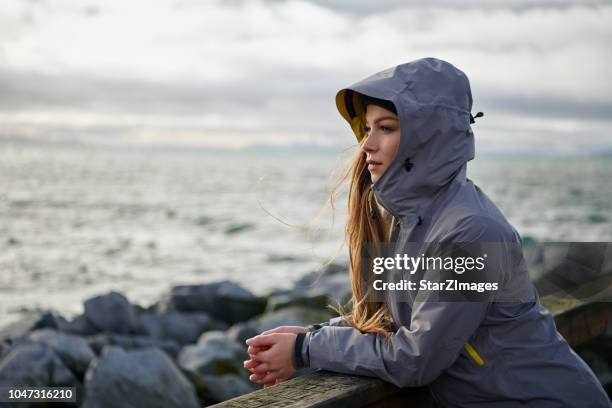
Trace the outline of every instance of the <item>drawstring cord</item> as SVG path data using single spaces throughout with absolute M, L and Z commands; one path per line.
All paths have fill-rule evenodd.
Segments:
M 474 116 L 472 116 L 471 112 L 470 115 L 470 124 L 471 124 L 475 123 L 475 119 L 479 117 L 483 117 L 484 115 L 484 113 L 483 112 L 479 112 Z

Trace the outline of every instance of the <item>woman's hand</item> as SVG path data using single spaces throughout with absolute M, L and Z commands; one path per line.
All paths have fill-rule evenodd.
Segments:
M 263 384 L 264 388 L 286 380 L 287 379 L 279 379 L 266 383 L 262 383 L 261 380 L 266 374 L 266 372 L 258 373 L 253 369 L 261 363 L 255 358 L 256 353 L 260 351 L 267 350 L 270 346 L 262 347 L 255 347 L 249 346 L 248 352 L 251 359 L 243 362 L 244 367 L 254 374 L 249 378 L 255 382 Z M 298 326 L 281 326 L 268 330 L 261 333 L 262 335 L 276 333 L 295 333 L 295 334 L 308 331 L 308 327 Z
M 266 334 L 261 334 L 245 341 L 249 346 L 247 351 L 252 359 L 244 362 L 244 366 L 253 373 L 248 379 L 259 384 L 263 384 L 264 388 L 286 380 L 295 372 L 292 362 L 292 356 L 295 339 L 298 335 L 294 332 L 273 332 Z M 293 331 L 298 327 L 306 332 L 305 328 L 297 326 L 282 326 L 273 330 L 290 327 Z
M 255 355 L 260 351 L 269 349 L 269 346 L 263 347 L 257 347 L 249 346 L 247 351 L 251 359 L 243 362 L 244 367 L 248 370 L 254 374 L 249 378 L 253 381 L 256 380 L 260 380 L 266 373 L 257 374 L 253 368 L 261 363 L 256 359 Z M 263 383 L 264 389 L 268 386 L 274 385 L 277 381 L 273 381 L 269 383 Z

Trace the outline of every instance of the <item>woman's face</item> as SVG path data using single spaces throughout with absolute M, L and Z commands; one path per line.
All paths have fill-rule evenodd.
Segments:
M 398 148 L 400 139 L 400 130 L 399 119 L 396 114 L 377 105 L 369 104 L 366 111 L 366 129 L 367 133 L 361 144 L 361 149 L 366 153 L 367 167 L 371 177 L 372 183 L 375 183 L 384 173 L 389 166 Z

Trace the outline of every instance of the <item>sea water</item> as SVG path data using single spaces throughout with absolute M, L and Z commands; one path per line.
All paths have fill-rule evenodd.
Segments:
M 296 279 L 336 256 L 338 261 L 346 261 L 346 246 L 341 246 L 346 215 L 346 189 L 341 189 L 334 210 L 324 208 L 333 177 L 355 150 L 321 152 L 271 149 L 245 151 L 172 148 L 7 144 L 0 144 L 0 327 L 32 311 L 51 309 L 69 317 L 82 311 L 82 300 L 113 290 L 122 291 L 133 303 L 151 304 L 172 285 L 204 283 L 225 279 L 233 280 L 259 295 L 273 288 L 289 287 Z M 612 241 L 612 158 L 478 157 L 468 165 L 468 175 L 499 207 L 523 238 L 541 241 Z

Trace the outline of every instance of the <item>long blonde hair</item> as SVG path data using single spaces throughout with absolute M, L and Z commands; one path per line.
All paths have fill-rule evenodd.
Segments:
M 313 221 L 319 218 L 327 206 L 331 207 L 333 220 L 334 200 L 339 194 L 340 188 L 345 185 L 346 180 L 350 178 L 348 185 L 348 216 L 345 228 L 345 239 L 339 247 L 335 256 L 322 265 L 321 271 L 333 262 L 346 242 L 348 246 L 349 258 L 349 275 L 351 283 L 352 293 L 346 306 L 338 302 L 336 306 L 330 304 L 326 305 L 342 316 L 346 324 L 355 328 L 364 333 L 376 333 L 384 335 L 390 345 L 391 334 L 390 330 L 393 325 L 387 303 L 369 301 L 369 290 L 363 282 L 368 280 L 363 278 L 362 273 L 365 269 L 362 254 L 365 244 L 387 242 L 390 235 L 392 223 L 390 215 L 385 211 L 381 211 L 375 200 L 371 186 L 371 179 L 367 166 L 365 153 L 358 144 L 357 151 L 350 159 L 333 184 L 325 204 Z M 308 231 L 309 227 L 292 225 L 278 218 L 265 209 L 258 197 L 257 202 L 265 212 L 287 226 L 302 228 Z
M 337 180 L 329 195 L 327 203 L 333 208 L 333 202 L 338 190 L 350 176 L 348 187 L 348 216 L 345 228 L 345 242 L 348 246 L 349 258 L 349 273 L 352 290 L 352 296 L 347 306 L 338 303 L 337 307 L 330 305 L 344 320 L 349 325 L 363 332 L 383 334 L 390 341 L 390 330 L 392 323 L 387 303 L 368 301 L 369 288 L 364 287 L 362 250 L 364 246 L 370 243 L 378 243 L 387 242 L 391 227 L 391 216 L 385 211 L 381 211 L 375 200 L 371 186 L 371 180 L 366 161 L 366 154 L 359 147 L 347 166 L 345 170 Z

